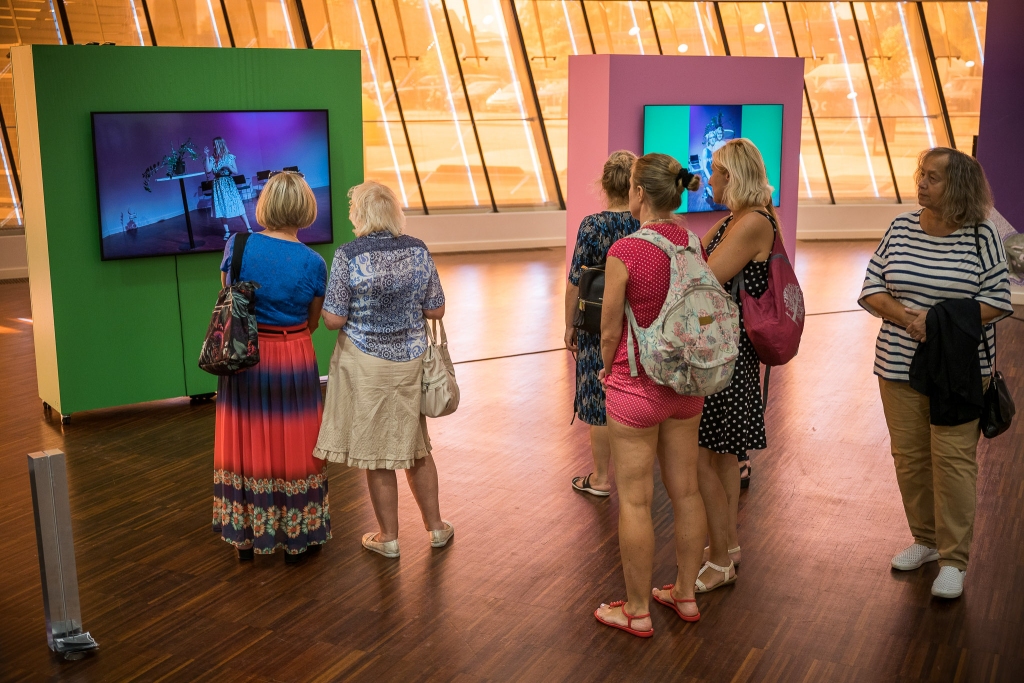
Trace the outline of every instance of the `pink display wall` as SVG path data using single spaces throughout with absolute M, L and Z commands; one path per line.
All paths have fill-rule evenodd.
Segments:
M 784 105 L 780 202 L 778 211 L 789 256 L 795 258 L 804 63 L 802 58 L 723 57 L 616 55 L 585 55 L 569 57 L 569 96 L 567 194 L 567 267 L 574 247 L 579 223 L 587 215 L 603 209 L 598 182 L 604 161 L 613 150 L 625 149 L 642 154 L 644 105 L 661 104 L 780 104 Z M 699 236 L 727 214 L 722 212 L 686 214 L 687 225 Z

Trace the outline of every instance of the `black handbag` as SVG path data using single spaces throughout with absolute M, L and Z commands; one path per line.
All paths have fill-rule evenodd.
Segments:
M 996 370 L 986 337 L 985 342 L 985 348 L 991 370 L 990 384 L 984 394 L 982 414 L 979 421 L 980 431 L 986 438 L 991 439 L 1008 430 L 1015 414 L 1015 405 L 1001 373 Z
M 230 283 L 220 291 L 203 344 L 199 360 L 199 367 L 206 372 L 216 375 L 233 375 L 260 362 L 257 323 L 255 311 L 255 291 L 260 285 L 250 281 L 239 282 L 243 256 L 248 233 L 236 235 L 232 254 Z
M 605 283 L 605 270 L 603 265 L 592 267 L 583 266 L 579 284 L 579 291 L 577 305 L 573 318 L 573 328 L 595 335 L 600 336 L 603 295 Z
M 991 372 L 990 384 L 984 394 L 982 414 L 979 421 L 980 432 L 987 438 L 992 439 L 1008 430 L 1015 414 L 1015 406 L 1011 395 L 1001 373 L 996 370 L 995 363 L 988 343 L 987 334 L 983 331 L 986 355 Z M 980 260 L 981 256 L 980 242 L 977 225 L 975 226 L 975 238 Z

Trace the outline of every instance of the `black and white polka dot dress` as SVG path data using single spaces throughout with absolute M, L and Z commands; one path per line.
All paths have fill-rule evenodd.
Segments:
M 760 364 L 754 348 L 746 333 L 743 323 L 741 307 L 739 355 L 736 364 L 733 379 L 729 387 L 718 393 L 705 398 L 704 409 L 699 430 L 699 445 L 719 453 L 730 453 L 742 458 L 748 450 L 757 450 L 766 448 L 764 413 L 761 397 L 760 376 Z M 750 296 L 759 297 L 768 289 L 768 261 L 758 262 L 751 261 L 743 268 L 744 284 Z M 707 254 L 711 254 L 720 244 L 729 221 L 727 220 L 715 235 L 707 247 Z M 731 292 L 732 280 L 724 284 L 725 291 Z

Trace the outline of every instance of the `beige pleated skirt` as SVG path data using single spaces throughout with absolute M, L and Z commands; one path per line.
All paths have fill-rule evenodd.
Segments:
M 323 417 L 314 457 L 363 469 L 406 469 L 412 467 L 415 461 L 430 454 L 431 448 L 425 418 L 420 412 L 421 399 L 422 357 L 408 362 L 389 361 L 363 353 L 343 334 L 339 334 L 331 362 Z

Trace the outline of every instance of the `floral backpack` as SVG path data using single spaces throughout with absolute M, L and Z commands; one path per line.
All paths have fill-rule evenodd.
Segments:
M 257 323 L 255 311 L 255 290 L 259 288 L 259 283 L 247 281 L 239 282 L 243 254 L 248 234 L 240 234 L 235 237 L 232 253 L 229 284 L 220 291 L 202 347 L 199 362 L 200 369 L 215 375 L 231 375 L 259 363 Z
M 730 385 L 739 351 L 739 308 L 722 287 L 700 253 L 700 241 L 687 229 L 688 241 L 685 246 L 676 245 L 659 233 L 650 229 L 643 229 L 623 239 L 641 239 L 659 247 L 671 260 L 671 279 L 668 293 L 659 315 L 648 328 L 640 328 L 627 301 L 624 309 L 628 318 L 627 339 L 630 375 L 638 376 L 633 340 L 634 333 L 638 342 L 641 363 L 648 376 L 657 384 L 668 386 L 681 395 L 706 396 L 720 392 Z

